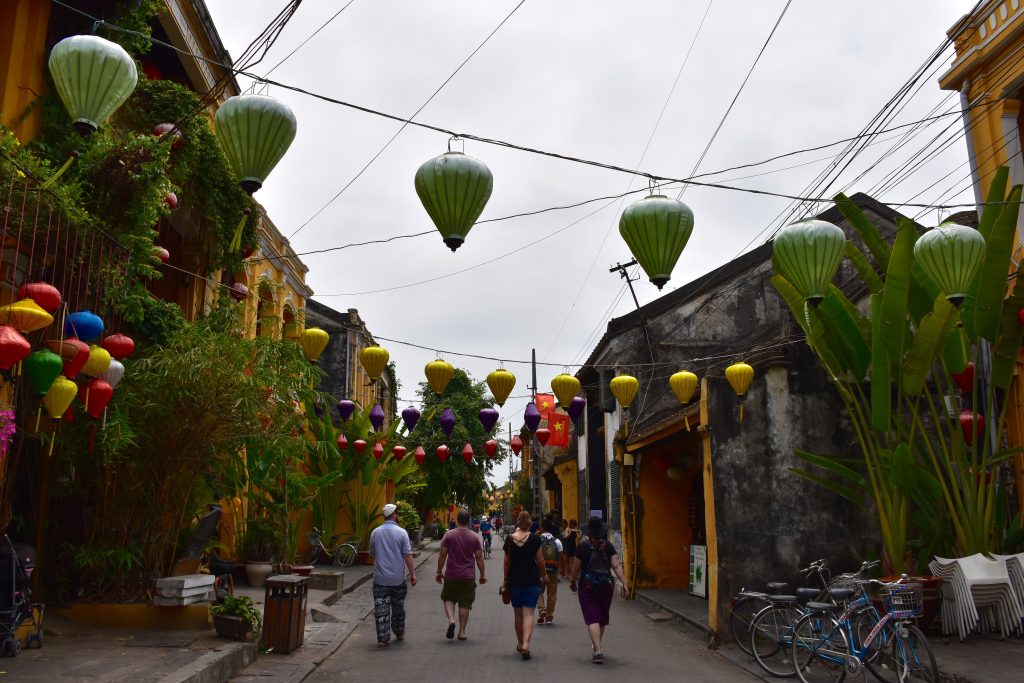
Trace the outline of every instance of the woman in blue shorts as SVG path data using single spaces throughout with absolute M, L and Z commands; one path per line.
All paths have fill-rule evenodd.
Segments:
M 517 639 L 517 649 L 524 661 L 530 659 L 530 640 L 532 635 L 534 614 L 542 585 L 548 581 L 541 549 L 542 542 L 539 536 L 530 533 L 531 518 L 529 513 L 524 511 L 517 517 L 518 527 L 504 544 L 504 582 L 501 591 L 509 590 L 511 597 L 511 603 L 515 617 L 515 628 Z

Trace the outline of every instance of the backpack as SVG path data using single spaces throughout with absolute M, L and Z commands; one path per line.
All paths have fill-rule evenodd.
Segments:
M 545 568 L 548 573 L 556 573 L 559 569 L 559 552 L 553 535 L 546 538 L 542 538 L 541 550 L 543 555 Z
M 606 550 L 605 541 L 601 541 L 596 544 L 591 544 L 591 550 L 586 569 L 587 573 L 595 578 L 607 577 L 611 578 L 612 572 L 610 559 Z

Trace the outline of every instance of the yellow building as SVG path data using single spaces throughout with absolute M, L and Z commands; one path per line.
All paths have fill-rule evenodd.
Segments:
M 1024 97 L 1024 64 L 1018 56 L 1024 47 L 1024 3 L 1019 0 L 991 0 L 978 4 L 972 13 L 961 18 L 946 32 L 956 48 L 956 57 L 950 68 L 940 78 L 940 88 L 959 91 L 976 201 L 980 204 L 987 195 L 991 180 L 998 166 L 1009 165 L 1011 186 L 1024 183 L 1024 163 L 1022 159 L 1021 104 Z M 1013 445 L 1024 445 L 1024 388 L 1019 380 L 1014 382 L 1015 409 L 1008 411 L 1008 433 Z M 1024 455 L 1017 455 L 1014 460 L 1017 492 L 1024 491 Z M 1018 217 L 1018 254 L 1021 247 L 1024 225 Z M 1018 495 L 1019 505 L 1024 512 L 1024 496 Z M 1017 380 L 1022 363 L 1019 358 Z

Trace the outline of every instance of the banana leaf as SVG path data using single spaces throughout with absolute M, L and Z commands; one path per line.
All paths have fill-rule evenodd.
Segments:
M 888 270 L 891 251 L 887 243 L 875 227 L 852 201 L 844 193 L 839 193 L 833 198 L 836 205 L 852 227 L 859 235 L 873 256 L 880 269 L 884 271 Z
M 986 240 L 986 248 L 983 263 L 977 278 L 976 298 L 974 302 L 974 324 L 977 334 L 994 341 L 999 332 L 999 326 L 1007 285 L 1007 275 L 1010 271 L 1010 261 L 1015 239 L 1017 220 L 1021 195 L 1021 186 L 1015 186 L 1011 191 L 1009 197 L 992 226 L 991 233 Z M 992 206 L 987 208 L 986 213 L 997 207 Z
M 1003 210 L 1000 204 L 1006 196 L 1006 192 L 1009 172 L 1008 166 L 1002 166 L 997 169 L 990 186 L 988 195 L 986 199 L 987 205 L 983 211 L 979 223 L 979 231 L 987 242 L 992 231 L 996 220 Z M 981 281 L 980 276 L 972 282 L 962 306 L 963 310 L 962 316 L 968 337 L 972 339 L 977 338 L 976 317 L 976 308 L 978 296 L 978 289 Z
M 901 220 L 889 263 L 883 295 L 881 330 L 882 340 L 890 356 L 898 362 L 902 359 L 907 331 L 907 311 L 911 280 L 911 271 L 913 247 L 918 237 L 912 221 Z
M 948 373 L 958 373 L 964 370 L 969 362 L 968 353 L 969 346 L 966 335 L 962 326 L 958 326 L 949 337 L 947 337 L 942 349 L 942 360 Z M 963 311 L 961 307 L 961 321 L 963 317 Z
M 787 304 L 805 335 L 809 345 L 818 355 L 829 374 L 833 377 L 849 375 L 849 369 L 845 364 L 838 352 L 831 348 L 829 339 L 825 336 L 825 330 L 823 324 L 810 324 L 810 318 L 804 316 L 805 308 L 803 296 L 782 275 L 776 274 L 771 277 L 771 281 L 780 295 Z
M 1024 263 L 1022 267 L 1018 267 L 1012 292 L 1003 307 L 1002 318 L 998 336 L 992 346 L 992 361 L 991 380 L 994 387 L 1008 391 L 1014 375 L 1024 332 L 1018 318 L 1018 312 L 1024 305 Z
M 871 421 L 874 429 L 887 433 L 891 427 L 891 415 L 892 411 L 891 398 L 891 361 L 881 338 L 881 312 L 882 294 L 871 294 L 872 325 L 871 344 Z
M 863 330 L 868 324 L 861 314 L 835 285 L 830 285 L 829 291 L 815 313 L 822 320 L 830 347 L 836 349 L 843 358 L 855 380 L 860 381 L 865 377 L 871 360 L 871 349 L 865 337 Z
M 927 376 L 941 353 L 947 339 L 955 330 L 959 315 L 958 309 L 946 300 L 944 296 L 940 295 L 934 300 L 933 311 L 923 319 L 917 328 L 907 354 L 903 371 L 903 391 L 910 396 L 917 396 L 923 389 Z
M 866 256 L 854 242 L 848 240 L 845 246 L 844 253 L 848 257 L 862 279 L 865 283 L 872 294 L 880 293 L 883 287 L 883 282 L 869 262 Z

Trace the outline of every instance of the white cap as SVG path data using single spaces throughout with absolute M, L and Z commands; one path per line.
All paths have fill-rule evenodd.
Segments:
M 383 515 L 385 518 L 389 517 L 397 510 L 397 505 L 389 503 L 384 505 L 383 510 Z

